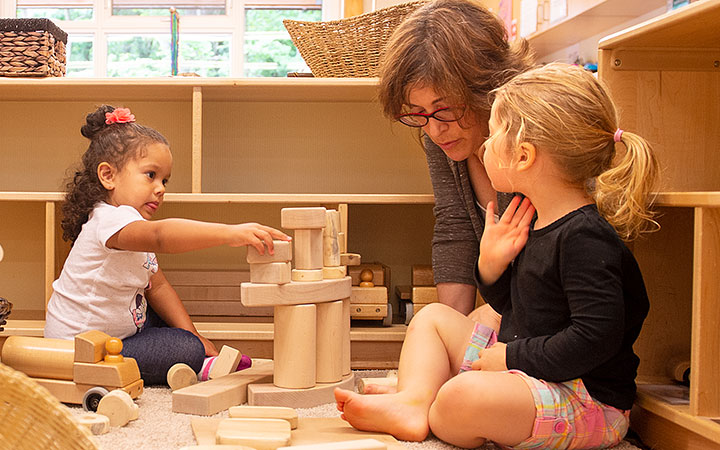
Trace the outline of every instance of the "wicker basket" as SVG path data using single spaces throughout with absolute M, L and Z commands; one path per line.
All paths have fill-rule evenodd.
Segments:
M 288 20 L 282 20 L 292 40 L 315 77 L 374 77 L 378 75 L 378 64 L 385 45 L 396 27 L 403 21 L 405 17 L 427 2 L 421 0 L 396 5 L 368 13 L 339 20 L 323 22 L 311 22 Z
M 54 76 L 64 76 L 66 71 L 66 52 L 67 34 L 48 19 L 0 19 L 0 76 L 22 77 L 29 76 L 39 77 Z
M 89 430 L 77 423 L 69 410 L 56 399 L 43 387 L 22 373 L 0 363 L 0 449 L 26 449 L 30 450 L 43 449 L 66 450 L 95 450 L 99 449 Z

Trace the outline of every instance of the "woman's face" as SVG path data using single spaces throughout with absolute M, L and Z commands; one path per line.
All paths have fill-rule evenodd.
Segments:
M 455 161 L 462 161 L 473 155 L 482 146 L 488 134 L 488 126 L 489 112 L 481 117 L 473 117 L 468 109 L 460 121 L 450 122 L 442 122 L 430 117 L 428 124 L 421 128 L 444 152 L 449 158 Z M 417 85 L 410 90 L 408 98 L 407 113 L 417 113 L 430 114 L 442 108 L 461 106 L 448 103 L 441 95 L 437 94 L 433 88 L 425 85 Z

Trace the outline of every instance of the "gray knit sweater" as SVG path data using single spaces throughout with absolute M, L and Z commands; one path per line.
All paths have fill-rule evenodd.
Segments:
M 479 253 L 479 244 L 484 228 L 485 213 L 478 207 L 471 183 L 466 161 L 456 162 L 447 157 L 440 147 L 433 143 L 429 137 L 424 136 L 423 141 L 434 193 L 435 203 L 434 209 L 435 223 L 432 247 L 432 261 L 435 283 L 453 282 L 476 286 L 474 273 Z M 504 211 L 512 198 L 513 194 L 498 193 L 498 208 L 500 214 Z

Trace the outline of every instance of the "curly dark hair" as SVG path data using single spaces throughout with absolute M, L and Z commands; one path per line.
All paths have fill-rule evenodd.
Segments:
M 67 183 L 65 201 L 62 207 L 63 218 L 61 224 L 63 231 L 63 239 L 74 243 L 94 206 L 99 202 L 107 199 L 108 192 L 98 179 L 97 170 L 100 163 L 107 162 L 118 170 L 122 170 L 126 163 L 133 158 L 141 156 L 146 146 L 155 142 L 169 145 L 165 137 L 154 129 L 134 123 L 118 123 L 106 124 L 106 114 L 116 110 L 114 106 L 102 105 L 95 111 L 87 115 L 85 125 L 81 127 L 81 134 L 90 140 L 89 146 L 82 157 L 82 164 Z

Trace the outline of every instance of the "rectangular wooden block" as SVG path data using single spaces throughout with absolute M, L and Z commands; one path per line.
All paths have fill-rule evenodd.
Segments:
M 98 330 L 92 330 L 76 335 L 74 341 L 74 346 L 75 350 L 74 357 L 74 362 L 94 363 L 103 360 L 105 353 L 105 343 L 110 336 Z
M 292 241 L 287 241 L 273 240 L 273 244 L 274 254 L 271 255 L 266 249 L 265 253 L 261 256 L 255 248 L 256 247 L 248 246 L 247 249 L 247 262 L 250 264 L 254 264 L 278 262 L 286 262 L 292 260 Z
M 321 229 L 325 227 L 326 215 L 326 208 L 322 207 L 307 207 L 303 208 L 281 208 L 281 227 L 288 229 Z
M 351 304 L 386 304 L 388 301 L 387 287 L 383 286 L 369 287 L 363 287 L 353 286 L 352 289 L 351 300 Z
M 433 303 L 438 301 L 437 291 L 437 287 L 418 287 L 414 286 L 412 289 L 412 302 L 416 304 L 426 304 Z
M 352 266 L 348 268 L 348 273 L 352 279 L 353 286 L 357 286 L 361 280 L 358 278 L 363 269 L 370 269 L 373 273 L 373 278 L 372 282 L 377 286 L 386 285 L 386 266 L 376 263 L 364 263 L 356 266 Z
M 250 368 L 215 379 L 203 382 L 177 390 L 172 393 L 172 412 L 202 415 L 213 415 L 230 407 L 242 404 L 247 402 L 247 386 L 252 383 L 267 383 L 272 381 L 273 369 L 273 361 L 266 359 L 253 359 L 253 364 Z
M 248 446 L 257 450 L 273 450 L 279 447 L 289 444 L 291 436 L 291 430 L 290 425 L 287 421 L 280 419 L 236 418 L 228 418 L 220 421 L 216 433 L 216 443 L 223 445 L 243 445 Z
M 412 271 L 412 278 L 411 276 L 413 286 L 435 286 L 434 279 L 433 271 L 431 265 L 413 265 L 411 269 Z
M 351 297 L 351 282 L 349 276 L 342 279 L 307 282 L 293 282 L 281 285 L 243 283 L 241 287 L 241 295 L 242 303 L 246 306 L 266 306 L 293 305 L 331 301 Z
M 221 349 L 212 366 L 209 375 L 209 379 L 215 379 L 229 374 L 234 372 L 238 366 L 242 357 L 242 353 L 238 350 L 225 344 Z
M 229 408 L 228 413 L 230 418 L 254 418 L 277 419 L 286 420 L 290 425 L 291 429 L 297 428 L 298 422 L 298 415 L 297 410 L 293 408 L 276 406 L 257 406 L 243 405 Z
M 272 307 L 246 307 L 239 301 L 223 301 L 200 300 L 196 301 L 182 301 L 189 315 L 194 316 L 222 316 L 245 317 L 270 317 L 274 314 Z
M 343 251 L 340 255 L 340 264 L 347 266 L 356 266 L 361 264 L 361 255 L 356 253 L 348 253 Z
M 279 284 L 284 284 L 291 281 L 291 263 L 288 261 L 285 262 L 254 263 L 250 265 L 250 283 L 256 283 Z
M 324 266 L 323 269 L 323 279 L 337 279 L 344 278 L 347 273 L 347 266 Z
M 173 287 L 182 286 L 238 286 L 243 282 L 249 281 L 249 271 L 243 271 L 202 270 L 184 270 L 164 269 L 163 273 Z
M 356 440 L 350 440 L 320 444 L 313 444 L 288 447 L 281 447 L 276 450 L 385 450 L 388 448 L 386 444 L 375 439 L 358 439 Z

